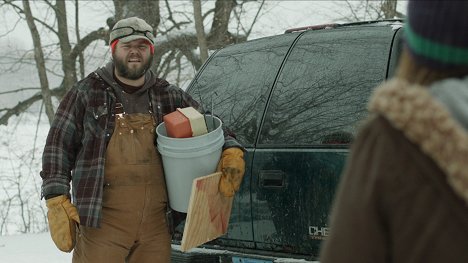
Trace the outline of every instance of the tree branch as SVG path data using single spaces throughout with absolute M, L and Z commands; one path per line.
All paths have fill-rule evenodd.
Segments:
M 43 21 L 38 19 L 39 18 L 33 17 L 33 20 L 39 23 L 50 30 L 51 31 L 55 34 L 58 35 L 58 32 L 52 27 Z M 5 4 L 8 4 L 14 8 L 21 14 L 25 14 L 24 9 L 13 3 L 13 1 L 9 0 L 4 0 Z M 48 3 L 49 5 L 51 4 L 49 3 Z
M 73 48 L 70 54 L 70 56 L 71 60 L 75 61 L 78 55 L 86 49 L 86 47 L 90 45 L 93 41 L 98 40 L 103 40 L 107 45 L 107 41 L 109 38 L 109 30 L 102 28 L 98 28 L 100 29 L 91 32 L 81 39 L 78 42 Z
M 3 34 L 0 35 L 0 37 L 2 37 L 6 36 L 10 33 L 14 31 L 17 26 L 22 19 L 20 17 L 15 23 L 13 27 L 9 30 Z
M 260 7 L 259 7 L 255 16 L 249 29 L 246 33 L 246 37 L 248 38 L 248 37 L 252 31 L 253 28 L 256 22 L 262 8 L 263 8 L 265 1 L 266 0 L 262 0 Z
M 38 19 L 34 17 L 34 21 L 36 21 L 51 31 L 58 36 L 59 34 L 57 30 L 56 30 L 52 27 L 43 21 Z
M 57 11 L 56 7 L 57 9 L 57 7 L 53 5 L 50 1 L 46 0 L 44 0 L 45 3 L 55 11 Z
M 35 87 L 33 88 L 22 88 L 14 90 L 2 92 L 0 92 L 0 95 L 10 94 L 11 93 L 15 93 L 28 90 L 40 90 L 40 88 Z
M 25 111 L 32 105 L 43 98 L 41 91 L 30 97 L 30 98 L 20 102 L 15 106 L 12 108 L 8 108 L 0 109 L 0 113 L 6 111 L 6 113 L 0 117 L 0 125 L 8 125 L 8 119 L 14 115 L 16 115 L 17 116 Z M 51 91 L 51 95 L 54 96 L 58 97 L 62 97 L 65 92 L 65 88 L 62 84 L 61 86 L 52 90 Z
M 170 7 L 169 1 L 167 0 L 165 0 L 165 2 L 169 15 L 167 19 L 173 23 L 173 27 L 171 28 L 175 27 L 180 30 L 180 23 L 178 23 L 174 20 L 173 15 L 173 13 Z M 169 30 L 165 32 L 171 31 Z
M 161 35 L 165 35 L 169 32 L 175 29 L 180 29 L 180 26 L 187 24 L 191 24 L 191 22 L 187 21 L 182 21 L 184 22 L 180 22 L 172 26 L 168 29 L 165 31 L 160 30 L 162 31 L 160 31 Z
M 348 5 L 350 12 L 351 10 L 352 16 L 355 18 L 353 19 L 348 19 L 351 21 L 358 21 L 359 19 L 359 18 L 350 2 L 347 0 L 344 2 Z
M 206 17 L 212 13 L 216 12 L 215 11 L 215 9 L 213 8 L 211 9 L 204 14 L 203 16 L 203 20 L 205 20 Z

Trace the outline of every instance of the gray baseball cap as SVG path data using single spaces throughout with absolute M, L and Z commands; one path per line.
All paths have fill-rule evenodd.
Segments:
M 144 20 L 137 17 L 129 17 L 131 18 L 126 18 L 118 21 L 114 26 L 110 33 L 109 45 L 110 44 L 117 39 L 122 42 L 125 43 L 138 39 L 144 39 L 149 40 L 153 45 L 154 42 L 153 28 L 147 23 Z

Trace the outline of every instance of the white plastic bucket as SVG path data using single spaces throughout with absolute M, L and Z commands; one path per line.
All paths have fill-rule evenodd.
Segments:
M 216 168 L 220 158 L 224 141 L 224 136 L 220 119 L 216 117 L 205 116 L 205 118 L 209 133 L 199 136 L 187 138 L 173 138 L 167 136 L 166 130 L 164 122 L 158 125 L 156 129 L 157 136 L 157 145 L 160 155 L 161 153 L 168 194 L 170 207 L 177 211 L 186 213 L 188 209 L 189 201 L 191 193 L 193 179 L 210 174 L 216 171 Z M 215 128 L 213 131 L 213 124 Z

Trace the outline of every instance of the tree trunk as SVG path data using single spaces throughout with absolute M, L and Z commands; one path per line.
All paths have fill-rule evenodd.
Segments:
M 208 52 L 207 43 L 204 30 L 203 20 L 202 15 L 201 4 L 200 0 L 193 0 L 194 14 L 195 25 L 197 36 L 200 52 L 200 56 L 201 64 L 202 64 L 207 60 L 208 56 Z
M 215 49 L 226 45 L 226 43 L 232 43 L 234 37 L 229 33 L 228 28 L 231 13 L 236 4 L 235 0 L 216 0 L 215 7 L 214 16 L 210 33 L 208 39 L 211 44 Z
M 144 20 L 148 22 L 153 28 L 153 34 L 156 35 L 157 31 L 157 29 L 159 26 L 161 18 L 160 13 L 160 1 L 158 0 L 143 0 L 137 2 L 140 3 L 142 9 L 141 10 L 142 12 L 140 13 Z
M 141 0 L 137 1 L 131 0 L 114 0 L 114 6 L 119 8 L 121 10 L 115 13 L 118 14 L 122 17 L 116 17 L 116 22 L 121 19 L 136 16 L 144 20 L 153 27 L 153 32 L 156 36 L 156 31 L 159 26 L 161 17 L 160 16 L 160 0 Z
M 398 15 L 396 8 L 397 6 L 397 0 L 384 0 L 384 1 L 381 8 L 383 12 L 385 20 L 386 19 L 391 19 L 399 16 Z
M 76 39 L 80 40 L 81 39 L 80 35 L 79 24 L 79 4 L 78 0 L 75 0 L 75 27 Z M 84 59 L 83 52 L 79 52 L 78 59 L 79 57 L 80 80 L 81 79 L 83 79 L 85 74 Z
M 22 0 L 24 11 L 29 29 L 33 40 L 35 60 L 40 82 L 42 96 L 44 103 L 47 117 L 51 125 L 54 118 L 54 111 L 51 98 L 51 92 L 49 88 L 49 84 L 46 72 L 46 68 L 45 63 L 40 36 L 34 21 L 28 0 Z
M 66 90 L 69 90 L 77 81 L 76 71 L 75 64 L 75 60 L 72 60 L 70 56 L 71 54 L 71 47 L 68 34 L 68 30 L 65 0 L 57 0 L 55 8 L 56 18 L 57 18 L 58 32 L 59 43 L 61 51 L 62 61 L 62 67 L 64 74 L 64 85 Z
M 123 18 L 124 14 L 124 10 L 125 0 L 113 0 L 115 12 L 114 19 L 114 23 Z M 110 27 L 112 30 L 113 25 Z

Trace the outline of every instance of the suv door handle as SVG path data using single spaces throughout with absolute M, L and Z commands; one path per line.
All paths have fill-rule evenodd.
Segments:
M 267 188 L 276 189 L 285 187 L 285 174 L 283 171 L 279 170 L 261 170 L 259 174 L 259 186 L 262 188 Z

